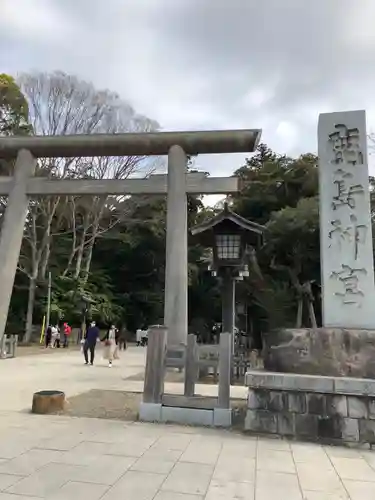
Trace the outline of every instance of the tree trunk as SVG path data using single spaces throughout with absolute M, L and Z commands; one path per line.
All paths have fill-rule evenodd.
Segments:
M 32 334 L 33 320 L 33 314 L 35 301 L 36 289 L 36 278 L 30 278 L 29 281 L 28 303 L 27 308 L 26 326 L 25 331 L 25 335 L 23 340 L 26 344 L 31 341 Z
M 312 328 L 315 329 L 317 328 L 317 324 L 315 312 L 313 303 L 310 299 L 308 303 L 309 310 L 309 314 Z
M 77 249 L 77 254 L 75 270 L 74 274 L 74 278 L 77 279 L 79 278 L 81 271 L 82 264 L 84 251 L 85 249 L 86 237 L 88 229 L 88 216 L 85 217 L 85 218 L 83 231 L 81 235 L 80 243 Z
M 40 277 L 43 279 L 45 279 L 47 274 L 47 268 L 49 260 L 50 254 L 50 240 L 46 245 L 46 246 L 43 253 L 42 260 L 39 273 L 40 273 Z
M 88 280 L 88 278 L 90 270 L 92 258 L 93 248 L 95 240 L 93 238 L 89 245 L 86 254 L 86 256 L 84 268 L 84 273 L 83 280 L 85 284 Z
M 70 268 L 74 259 L 74 258 L 76 251 L 75 245 L 73 243 L 72 248 L 71 253 L 70 253 L 68 261 L 66 265 L 66 267 L 61 276 L 65 278 L 70 270 Z
M 81 271 L 83 257 L 85 240 L 85 235 L 86 234 L 82 235 L 82 239 L 79 246 L 77 250 L 76 264 L 75 267 L 74 278 L 77 279 L 79 278 Z
M 301 328 L 302 326 L 302 322 L 303 304 L 303 298 L 301 295 L 298 300 L 298 305 L 296 323 L 296 328 Z

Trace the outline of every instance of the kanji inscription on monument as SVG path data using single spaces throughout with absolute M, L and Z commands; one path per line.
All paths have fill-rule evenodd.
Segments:
M 364 111 L 321 114 L 319 118 L 318 137 L 320 199 L 320 223 L 323 326 L 330 327 L 359 328 L 370 329 L 375 328 L 375 295 L 372 238 L 366 138 L 366 119 Z

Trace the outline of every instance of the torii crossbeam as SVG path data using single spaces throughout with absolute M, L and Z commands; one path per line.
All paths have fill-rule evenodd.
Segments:
M 253 152 L 259 143 L 261 130 L 250 130 L 113 134 L 13 137 L 0 138 L 0 159 L 17 158 L 13 177 L 0 177 L 0 195 L 9 197 L 3 219 L 0 242 L 0 347 L 4 333 L 23 235 L 30 196 L 69 195 L 91 195 L 168 194 L 167 211 L 166 273 L 165 292 L 165 324 L 169 330 L 168 341 L 170 345 L 185 343 L 187 336 L 187 289 L 188 285 L 187 264 L 187 202 L 186 193 L 203 194 L 229 194 L 238 191 L 238 178 L 212 178 L 200 173 L 187 174 L 187 155 L 220 153 Z M 161 155 L 168 155 L 168 176 L 156 175 L 146 179 L 66 180 L 52 180 L 34 176 L 37 158 L 58 157 L 130 156 Z

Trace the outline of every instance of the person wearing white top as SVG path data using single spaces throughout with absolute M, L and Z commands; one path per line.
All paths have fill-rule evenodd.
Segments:
M 56 326 L 51 326 L 51 347 L 54 348 L 58 345 L 59 337 L 59 332 L 57 324 Z

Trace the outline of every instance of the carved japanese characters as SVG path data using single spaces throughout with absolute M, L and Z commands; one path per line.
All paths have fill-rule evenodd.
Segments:
M 375 327 L 375 299 L 368 175 L 366 139 L 365 113 L 361 111 L 325 114 L 320 116 L 318 132 L 319 152 L 321 255 L 323 311 L 323 326 L 370 328 Z

